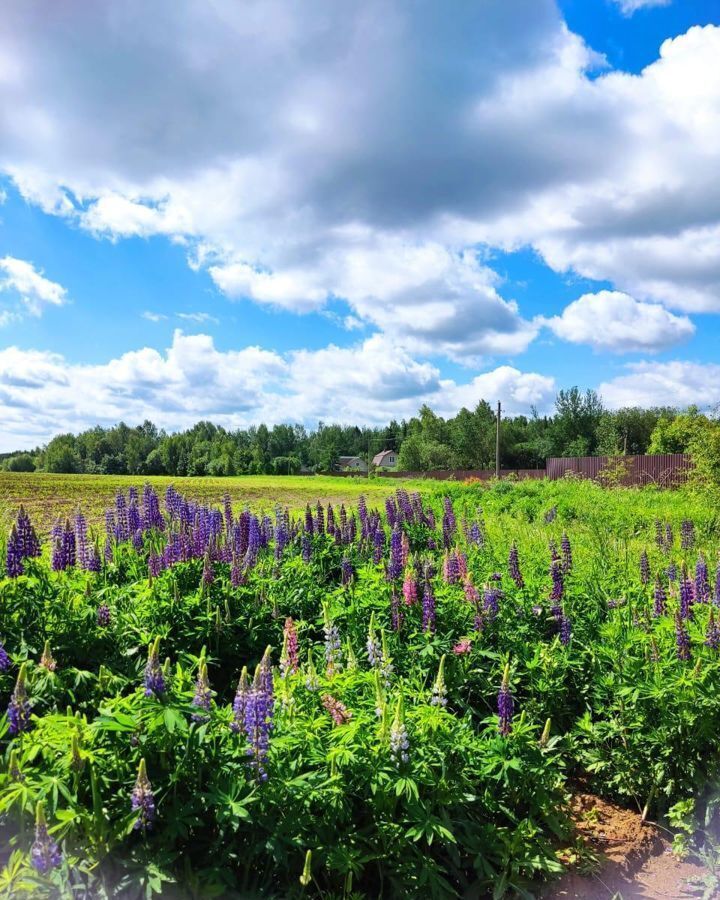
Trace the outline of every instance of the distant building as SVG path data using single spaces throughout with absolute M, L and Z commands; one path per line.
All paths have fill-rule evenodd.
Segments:
M 377 468 L 396 468 L 398 460 L 397 452 L 393 450 L 384 450 L 373 457 L 373 465 Z
M 363 458 L 355 456 L 339 456 L 337 464 L 337 468 L 342 471 L 355 471 L 365 473 L 368 471 L 368 465 Z

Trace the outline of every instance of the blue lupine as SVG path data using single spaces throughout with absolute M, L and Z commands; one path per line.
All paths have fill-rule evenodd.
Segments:
M 147 774 L 146 765 L 144 758 L 140 760 L 136 781 L 131 796 L 131 810 L 138 814 L 133 826 L 134 830 L 145 832 L 152 828 L 156 813 L 155 799 L 151 784 Z
M 514 712 L 514 701 L 509 686 L 509 662 L 505 667 L 501 684 L 497 699 L 498 717 L 498 728 L 501 735 L 507 736 L 511 733 L 512 727 L 512 720 Z
M 199 667 L 198 675 L 195 686 L 195 691 L 192 702 L 197 711 L 191 715 L 192 720 L 198 723 L 203 723 L 208 721 L 210 717 L 211 701 L 212 693 L 210 689 L 206 662 L 202 660 Z
M 570 618 L 563 612 L 560 617 L 559 628 L 559 638 L 563 646 L 568 646 L 571 639 L 572 627 Z
M 681 527 L 681 548 L 685 550 L 692 549 L 695 542 L 695 527 L 692 520 L 683 520 Z
M 27 664 L 23 663 L 20 669 L 17 680 L 8 705 L 7 713 L 10 735 L 17 735 L 27 730 L 30 723 L 31 706 L 28 698 L 26 682 L 27 670 Z
M 344 556 L 341 561 L 341 578 L 342 584 L 346 586 L 350 584 L 354 575 L 354 568 L 350 559 L 346 556 Z
M 435 633 L 436 617 L 436 603 L 435 598 L 430 580 L 426 578 L 424 584 L 422 603 L 422 628 L 425 633 Z
M 8 671 L 11 666 L 11 661 L 9 656 L 2 642 L 0 640 L 0 673 L 4 673 Z
M 233 703 L 233 719 L 230 725 L 231 730 L 238 734 L 244 726 L 245 712 L 245 708 L 250 689 L 247 670 L 247 667 L 243 667 L 236 691 Z
M 451 498 L 445 497 L 443 503 L 444 510 L 442 523 L 443 543 L 445 548 L 449 549 L 453 542 L 456 529 L 456 519 Z
M 695 571 L 695 598 L 697 602 L 708 602 L 710 598 L 710 587 L 707 563 L 702 553 L 698 558 Z
M 651 572 L 647 552 L 643 550 L 640 557 L 640 562 L 639 566 L 640 570 L 640 578 L 642 583 L 646 585 L 650 582 Z
M 515 583 L 518 589 L 522 589 L 524 586 L 524 579 L 520 567 L 518 548 L 514 542 L 509 551 L 508 564 L 508 568 L 510 576 Z
M 684 567 L 680 579 L 680 588 L 679 586 L 680 600 L 679 614 L 682 619 L 692 618 L 692 607 L 694 596 L 693 583 L 688 579 L 687 571 Z
M 267 773 L 264 767 L 264 763 L 268 752 L 270 731 L 272 727 L 273 704 L 272 687 L 268 691 L 268 680 L 262 665 L 257 666 L 255 677 L 245 703 L 244 727 L 248 742 L 248 754 L 251 758 L 251 764 L 257 779 L 261 781 L 267 780 Z
M 109 626 L 111 618 L 110 610 L 107 604 L 104 602 L 97 607 L 97 622 L 99 627 L 104 628 Z
M 158 636 L 149 649 L 147 662 L 144 673 L 144 688 L 146 697 L 160 696 L 166 691 L 166 685 L 159 658 L 159 646 L 160 640 Z
M 657 575 L 655 583 L 653 612 L 654 616 L 663 616 L 666 612 L 666 602 L 667 598 L 665 590 L 659 575 Z
M 690 656 L 690 643 L 689 636 L 683 618 L 679 612 L 675 616 L 676 651 L 678 659 L 685 661 L 689 660 Z
M 393 529 L 390 542 L 390 558 L 387 573 L 388 580 L 393 581 L 400 577 L 403 571 L 403 533 L 397 524 Z
M 711 607 L 708 623 L 705 644 L 710 648 L 716 650 L 720 647 L 720 628 L 716 620 L 713 608 Z
M 563 532 L 561 543 L 562 563 L 562 567 L 564 574 L 569 574 L 572 569 L 573 562 L 571 545 L 570 540 L 567 534 Z
M 37 872 L 43 876 L 48 874 L 51 870 L 60 866 L 62 861 L 62 854 L 56 842 L 49 834 L 45 817 L 43 803 L 39 801 L 36 808 L 35 838 L 30 851 L 31 863 Z
M 6 550 L 6 570 L 9 577 L 14 578 L 24 574 L 24 560 L 40 556 L 41 552 L 41 547 L 34 528 L 23 506 L 20 506 L 8 539 Z

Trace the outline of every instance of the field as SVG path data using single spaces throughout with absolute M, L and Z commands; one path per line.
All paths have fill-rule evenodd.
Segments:
M 9 571 L 0 585 L 0 680 L 2 765 L 0 794 L 0 896 L 175 897 L 526 897 L 573 861 L 592 864 L 571 824 L 572 795 L 591 793 L 644 814 L 680 834 L 676 844 L 711 852 L 720 757 L 720 655 L 717 504 L 699 492 L 601 488 L 572 480 L 475 485 L 423 482 L 419 485 L 332 479 L 200 479 L 176 486 L 202 502 L 188 502 L 163 479 L 128 494 L 129 480 L 34 477 L 26 482 L 35 492 L 2 553 Z M 89 510 L 35 546 L 33 520 L 44 532 L 55 510 L 72 511 L 79 503 Z M 12 476 L 2 482 L 6 506 L 22 498 Z

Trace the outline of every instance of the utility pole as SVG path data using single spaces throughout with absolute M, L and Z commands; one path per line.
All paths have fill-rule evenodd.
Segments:
M 495 467 L 496 479 L 500 478 L 500 432 L 501 414 L 501 402 L 498 400 L 497 407 L 496 430 L 496 444 Z

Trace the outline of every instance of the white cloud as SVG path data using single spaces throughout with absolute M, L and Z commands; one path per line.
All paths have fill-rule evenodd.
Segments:
M 95 424 L 138 423 L 147 418 L 168 429 L 186 428 L 204 417 L 231 428 L 253 424 L 295 421 L 313 425 L 319 420 L 381 423 L 415 414 L 425 401 L 444 414 L 454 414 L 461 405 L 474 406 L 481 398 L 502 399 L 509 412 L 529 412 L 532 405 L 548 408 L 555 393 L 554 379 L 505 366 L 482 374 L 465 385 L 441 377 L 436 366 L 419 361 L 381 335 L 375 335 L 351 348 L 326 347 L 316 351 L 303 350 L 282 355 L 255 347 L 220 352 L 209 335 L 188 335 L 176 330 L 171 346 L 163 353 L 144 347 L 98 365 L 73 364 L 56 354 L 10 348 L 0 350 L 0 415 L 3 425 L 3 451 L 42 443 L 56 433 L 81 430 Z
M 628 373 L 601 384 L 598 389 L 606 404 L 612 408 L 631 406 L 656 406 L 669 405 L 679 407 L 694 405 L 704 408 L 714 407 L 720 400 L 720 364 L 703 364 L 687 361 L 673 361 L 668 363 L 650 362 L 637 363 L 628 366 Z
M 640 9 L 669 6 L 672 0 L 612 0 L 618 6 L 624 15 L 630 16 Z
M 144 311 L 141 315 L 142 318 L 152 322 L 157 323 L 168 319 L 167 315 L 150 311 Z
M 45 306 L 60 306 L 66 302 L 67 292 L 61 285 L 48 279 L 30 262 L 5 255 L 0 261 L 0 292 L 13 294 L 19 297 L 21 306 L 13 310 L 0 311 L 0 324 L 20 317 L 22 310 L 34 316 L 40 316 Z
M 209 323 L 219 324 L 219 319 L 206 312 L 193 312 L 191 313 L 177 313 L 178 318 L 200 324 L 211 322 Z
M 566 307 L 561 315 L 545 320 L 545 324 L 559 337 L 569 342 L 589 345 L 596 349 L 619 353 L 639 351 L 658 351 L 688 339 L 695 333 L 695 325 L 685 316 L 676 316 L 657 304 L 643 303 L 622 292 L 604 290 L 594 294 L 586 294 Z

